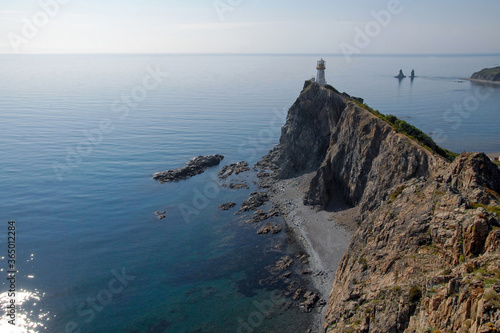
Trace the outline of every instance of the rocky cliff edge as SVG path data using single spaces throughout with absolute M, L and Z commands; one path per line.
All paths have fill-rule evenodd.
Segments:
M 482 153 L 464 153 L 451 163 L 406 135 L 397 132 L 393 126 L 354 98 L 346 94 L 340 94 L 332 87 L 323 87 L 307 81 L 304 89 L 290 110 L 278 146 L 263 159 L 276 167 L 278 177 L 285 178 L 312 171 L 316 172 L 303 201 L 308 204 L 328 208 L 334 198 L 342 197 L 348 205 L 360 207 L 359 227 L 337 270 L 330 297 L 324 327 L 326 332 L 494 332 L 500 331 L 500 226 L 498 221 L 500 182 L 500 170 Z

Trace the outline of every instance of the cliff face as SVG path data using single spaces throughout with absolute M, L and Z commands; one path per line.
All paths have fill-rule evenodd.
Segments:
M 500 328 L 500 228 L 497 215 L 492 211 L 499 211 L 500 174 L 498 168 L 483 154 L 464 154 L 450 164 L 407 137 L 394 131 L 391 126 L 343 95 L 313 83 L 306 87 L 290 110 L 279 145 L 267 156 L 267 160 L 275 163 L 280 168 L 279 177 L 290 177 L 302 172 L 317 171 L 303 200 L 309 204 L 327 207 L 335 193 L 340 193 L 350 205 L 360 207 L 360 225 L 338 268 L 328 304 L 325 332 L 497 332 Z
M 317 171 L 304 200 L 308 204 L 326 208 L 336 193 L 342 193 L 347 203 L 353 206 L 360 205 L 363 212 L 378 205 L 385 197 L 393 186 L 414 177 L 435 175 L 434 171 L 445 165 L 445 161 L 419 145 L 404 135 L 396 133 L 389 124 L 362 108 L 345 96 L 340 95 L 331 90 L 312 82 L 301 94 L 290 110 L 281 136 L 280 143 L 273 153 L 275 163 L 281 167 L 279 177 L 290 177 L 305 171 Z
M 500 327 L 500 230 L 497 216 L 481 207 L 475 209 L 472 203 L 479 198 L 488 205 L 499 205 L 494 194 L 500 187 L 489 188 L 481 184 L 498 184 L 500 173 L 484 154 L 464 154 L 433 180 L 418 178 L 407 181 L 392 189 L 392 195 L 376 209 L 370 211 L 353 237 L 350 248 L 345 254 L 338 269 L 330 298 L 325 326 L 329 332 L 496 332 Z

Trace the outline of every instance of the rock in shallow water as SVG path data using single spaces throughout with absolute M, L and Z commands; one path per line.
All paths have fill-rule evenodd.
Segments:
M 254 210 L 262 205 L 269 200 L 269 195 L 265 192 L 253 192 L 252 194 L 251 192 L 249 199 L 248 199 L 242 203 L 240 210 L 238 211 L 239 213 Z
M 277 224 L 275 224 L 267 223 L 256 232 L 259 234 L 269 234 L 269 233 L 273 234 L 277 234 L 281 232 L 282 230 L 282 228 Z
M 219 209 L 222 209 L 220 210 L 226 211 L 231 209 L 235 207 L 236 205 L 236 203 L 232 202 L 228 202 L 230 203 L 226 203 L 219 205 Z
M 237 175 L 241 173 L 246 172 L 250 170 L 248 162 L 242 161 L 241 162 L 233 163 L 229 165 L 224 166 L 219 173 L 219 178 L 221 179 L 225 179 L 232 175 L 233 173 Z
M 199 156 L 189 161 L 185 167 L 153 174 L 153 179 L 160 181 L 161 183 L 168 182 L 183 180 L 194 176 L 202 173 L 208 168 L 217 165 L 223 160 L 224 156 L 216 154 L 218 155 Z

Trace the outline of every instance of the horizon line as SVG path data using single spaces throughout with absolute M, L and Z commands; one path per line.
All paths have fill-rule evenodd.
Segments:
M 128 52 L 104 53 L 42 53 L 0 53 L 0 56 L 32 56 L 55 55 L 112 55 L 120 55 L 155 56 L 170 55 L 183 56 L 181 55 L 198 56 L 322 56 L 343 57 L 347 56 L 352 57 L 388 57 L 392 56 L 409 57 L 419 57 L 423 56 L 436 57 L 442 57 L 461 56 L 465 57 L 470 56 L 500 56 L 500 53 L 372 53 L 347 55 L 340 53 L 323 53 L 319 52 L 311 53 L 220 53 L 212 52 L 214 53 L 174 52 L 166 53 L 162 52 L 158 53 L 144 53 Z

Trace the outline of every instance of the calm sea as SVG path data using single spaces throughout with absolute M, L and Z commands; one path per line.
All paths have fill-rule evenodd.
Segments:
M 256 234 L 255 227 L 242 222 L 244 217 L 220 211 L 217 206 L 230 200 L 240 204 L 255 187 L 249 176 L 250 190 L 231 190 L 219 187 L 214 178 L 220 167 L 182 182 L 161 185 L 150 177 L 155 172 L 180 167 L 195 155 L 224 154 L 223 164 L 245 160 L 253 164 L 278 141 L 287 110 L 297 98 L 305 80 L 315 75 L 316 62 L 322 56 L 327 61 L 327 81 L 341 91 L 364 98 L 367 104 L 382 112 L 397 115 L 430 134 L 444 147 L 456 151 L 500 152 L 500 87 L 481 86 L 461 79 L 485 67 L 500 66 L 500 56 L 356 57 L 349 63 L 341 56 L 311 55 L 311 56 L 142 55 L 0 56 L 0 260 L 2 272 L 0 301 L 5 312 L 10 284 L 7 280 L 7 246 L 8 221 L 16 221 L 16 299 L 18 332 L 290 332 L 308 323 L 295 307 L 287 308 L 287 302 L 275 295 L 280 286 L 261 283 L 269 276 L 268 267 L 291 248 L 285 234 L 265 237 Z M 408 75 L 413 68 L 419 77 L 400 81 L 393 78 L 401 68 Z M 12 329 L 4 312 L 0 331 Z M 165 211 L 166 219 L 158 220 L 154 211 Z

